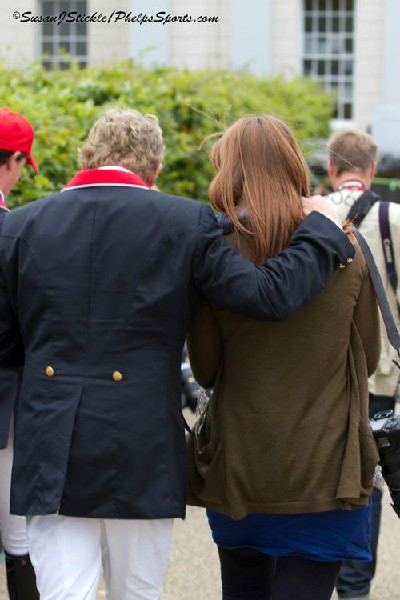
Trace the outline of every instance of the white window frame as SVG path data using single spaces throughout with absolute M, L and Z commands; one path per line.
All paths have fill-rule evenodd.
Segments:
M 307 0 L 303 0 L 302 25 L 303 50 L 302 55 L 302 71 L 305 76 L 321 82 L 325 91 L 329 93 L 336 90 L 337 94 L 337 121 L 351 121 L 354 117 L 355 49 L 355 32 L 356 0 Z M 326 31 L 319 31 L 319 18 L 323 18 L 326 26 Z M 350 17 L 352 21 L 352 30 L 346 30 Z M 346 47 L 347 42 L 351 43 L 351 50 Z M 306 31 L 306 26 L 311 25 L 311 31 Z M 352 10 L 348 9 L 351 2 Z M 340 10 L 334 10 L 335 5 Z
M 44 64 L 52 67 L 65 65 L 67 66 L 72 62 L 77 62 L 83 67 L 88 65 L 88 24 L 84 25 L 85 34 L 78 34 L 78 23 L 74 22 L 69 24 L 69 33 L 66 35 L 62 35 L 62 28 L 56 23 L 46 24 L 46 29 L 51 28 L 52 34 L 44 33 L 44 24 L 40 25 L 38 40 L 38 46 L 39 56 L 43 57 Z M 80 6 L 84 0 L 71 0 L 67 2 L 64 0 L 39 0 L 39 14 L 44 16 L 44 4 L 52 4 L 51 15 L 59 15 L 68 4 L 68 11 L 76 11 L 82 13 Z M 68 42 L 70 46 L 69 56 L 69 60 L 64 60 L 62 52 L 60 56 L 60 49 L 62 49 L 62 44 Z M 44 44 L 47 42 L 53 42 L 53 53 L 48 53 L 44 51 Z M 85 54 L 78 53 L 78 43 L 85 43 Z M 88 1 L 85 2 L 86 7 L 84 12 L 87 14 L 88 6 Z M 46 14 L 50 14 L 47 10 Z

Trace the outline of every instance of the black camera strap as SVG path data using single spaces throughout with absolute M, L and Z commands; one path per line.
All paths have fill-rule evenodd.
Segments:
M 369 247 L 365 239 L 359 231 L 355 228 L 351 226 L 351 231 L 355 236 L 360 246 L 369 269 L 370 275 L 378 303 L 385 326 L 388 338 L 391 345 L 396 351 L 400 359 L 400 335 L 390 307 L 386 292 L 380 275 L 373 256 Z M 400 364 L 394 360 L 393 362 L 400 368 Z
M 376 194 L 368 190 L 362 193 L 354 203 L 350 209 L 347 215 L 346 219 L 354 224 L 355 227 L 359 228 L 361 224 L 375 203 L 380 201 L 380 197 Z

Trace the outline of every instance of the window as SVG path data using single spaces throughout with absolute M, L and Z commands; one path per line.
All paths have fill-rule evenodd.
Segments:
M 65 18 L 59 25 L 57 22 L 45 23 L 41 23 L 40 36 L 40 55 L 43 55 L 43 63 L 46 68 L 52 68 L 55 66 L 62 68 L 68 68 L 71 62 L 77 61 L 81 67 L 87 66 L 87 27 L 86 23 L 73 22 L 67 23 Z M 40 2 L 40 14 L 44 16 L 48 16 L 61 15 L 64 11 L 68 16 L 68 12 L 75 11 L 79 14 L 83 15 L 87 14 L 87 1 L 78 1 L 44 0 Z
M 353 115 L 354 54 L 354 0 L 303 0 L 303 37 L 304 41 L 303 52 L 303 74 L 322 83 L 326 92 L 334 92 L 337 98 L 337 104 L 335 118 L 342 119 L 351 119 Z

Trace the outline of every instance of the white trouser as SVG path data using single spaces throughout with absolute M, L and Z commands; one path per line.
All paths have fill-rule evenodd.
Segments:
M 95 600 L 102 560 L 108 600 L 155 600 L 160 597 L 162 581 L 165 575 L 168 560 L 173 524 L 173 519 L 148 520 L 126 520 L 66 517 L 61 515 L 27 517 L 30 554 L 35 571 L 41 600 Z
M 11 423 L 8 445 L 6 448 L 0 450 L 0 524 L 2 544 L 7 553 L 16 556 L 26 555 L 28 552 L 28 543 L 25 517 L 10 515 L 10 494 L 11 474 L 13 459 L 13 423 Z

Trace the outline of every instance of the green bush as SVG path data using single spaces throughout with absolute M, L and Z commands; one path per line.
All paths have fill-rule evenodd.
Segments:
M 60 190 L 78 168 L 77 150 L 86 136 L 94 121 L 110 107 L 129 107 L 156 114 L 163 129 L 167 151 L 163 169 L 158 181 L 160 189 L 173 194 L 187 196 L 206 201 L 207 189 L 213 173 L 208 157 L 208 151 L 212 143 L 211 138 L 202 144 L 206 137 L 220 131 L 239 117 L 250 114 L 269 113 L 288 121 L 301 143 L 328 135 L 333 99 L 323 94 L 315 84 L 298 78 L 289 81 L 283 78 L 260 79 L 246 72 L 217 71 L 207 70 L 192 72 L 169 67 L 156 67 L 150 70 L 129 61 L 104 67 L 81 70 L 75 65 L 70 70 L 46 71 L 38 63 L 23 71 L 6 69 L 0 66 L 0 105 L 7 106 L 25 115 L 33 124 L 36 134 L 34 154 L 39 166 L 39 173 L 34 177 L 31 169 L 26 169 L 20 182 L 10 196 L 9 205 L 16 206 Z M 302 149 L 307 153 L 307 144 Z

